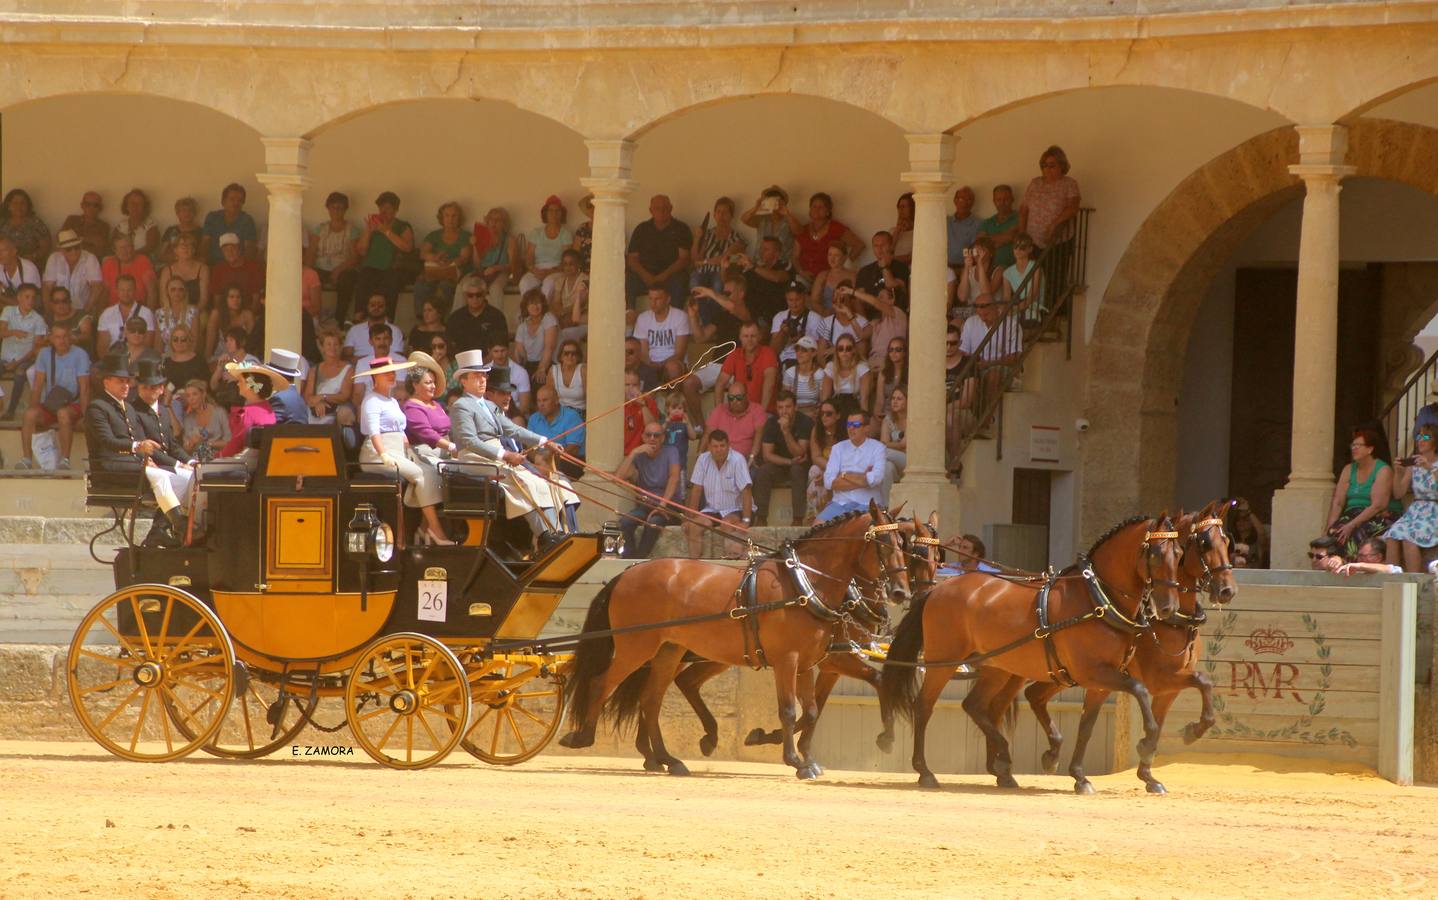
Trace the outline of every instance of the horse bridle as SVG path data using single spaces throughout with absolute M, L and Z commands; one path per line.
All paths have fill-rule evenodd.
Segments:
M 910 572 L 910 585 L 912 589 L 932 588 L 936 583 L 935 575 L 943 560 L 943 545 L 938 536 L 937 528 L 926 523 L 920 523 L 916 521 L 916 528 L 923 528 L 929 533 L 925 535 L 915 534 L 911 539 L 911 544 L 927 547 L 934 548 L 926 551 L 921 555 L 916 551 L 911 551 L 910 555 L 931 565 L 932 574 L 928 577 L 923 579 L 918 579 Z
M 1210 528 L 1218 527 L 1221 538 L 1227 540 L 1222 519 L 1216 516 L 1212 516 L 1194 524 L 1184 545 L 1183 558 L 1187 559 L 1189 549 L 1195 542 L 1199 544 L 1197 555 L 1202 571 L 1195 581 L 1195 587 L 1191 589 L 1179 588 L 1183 592 L 1208 593 L 1212 599 L 1216 590 L 1215 579 L 1220 573 L 1232 571 L 1235 567 L 1229 562 L 1215 567 L 1210 566 L 1206 557 L 1207 553 L 1217 548 L 1214 539 L 1208 532 Z
M 1170 579 L 1154 579 L 1152 571 L 1153 553 L 1157 545 L 1171 541 L 1177 544 L 1180 535 L 1176 529 L 1166 531 L 1146 531 L 1141 546 L 1145 562 L 1145 575 L 1138 616 L 1140 621 L 1145 615 L 1154 620 L 1158 620 L 1157 611 L 1153 596 L 1155 586 L 1171 588 L 1181 592 L 1182 588 L 1178 581 Z M 1180 563 L 1183 555 L 1180 548 Z
M 886 540 L 881 540 L 880 536 L 899 531 L 903 527 L 899 521 L 880 524 L 871 524 L 865 532 L 864 540 L 873 545 L 880 575 L 873 581 L 879 589 L 881 597 L 888 598 L 892 592 L 891 578 L 900 574 L 907 575 L 907 565 L 903 560 L 904 552 L 901 546 L 897 547 L 893 546 Z

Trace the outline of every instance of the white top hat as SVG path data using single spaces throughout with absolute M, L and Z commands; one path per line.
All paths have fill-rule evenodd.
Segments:
M 475 349 L 461 352 L 455 356 L 457 366 L 455 376 L 468 372 L 488 373 L 492 365 L 486 361 L 482 350 Z
M 270 351 L 266 364 L 271 368 L 284 374 L 291 379 L 298 378 L 301 373 L 300 356 L 292 351 L 275 348 Z

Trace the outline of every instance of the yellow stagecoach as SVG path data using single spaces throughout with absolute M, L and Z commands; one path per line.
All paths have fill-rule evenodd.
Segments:
M 134 520 L 145 499 L 144 481 L 132 473 L 92 473 L 87 483 L 87 502 L 111 508 L 121 531 L 129 514 L 129 540 L 113 561 L 116 591 L 91 610 L 78 627 L 67 660 L 68 691 L 81 725 L 101 746 L 126 759 L 163 761 L 201 750 L 223 757 L 255 758 L 291 745 L 307 724 L 332 732 L 347 725 L 355 743 L 379 762 L 399 769 L 435 764 L 458 745 L 490 764 L 514 764 L 534 756 L 550 741 L 563 715 L 562 683 L 571 657 L 523 650 L 553 614 L 565 591 L 601 556 L 619 550 L 618 528 L 570 535 L 531 560 L 523 559 L 529 529 L 506 520 L 494 470 L 481 464 L 442 464 L 445 515 L 466 522 L 467 537 L 456 546 L 408 545 L 401 480 L 346 464 L 339 433 L 329 426 L 284 425 L 258 430 L 257 464 L 218 460 L 199 467 L 194 495 L 205 508 L 206 534 L 189 546 L 167 549 L 135 545 Z M 315 715 L 323 698 L 338 698 L 344 718 Z

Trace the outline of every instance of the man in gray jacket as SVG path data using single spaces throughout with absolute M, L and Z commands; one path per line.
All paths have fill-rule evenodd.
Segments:
M 513 439 L 520 447 L 543 447 L 547 442 L 546 438 L 516 424 L 494 403 L 484 396 L 490 388 L 491 365 L 484 361 L 482 350 L 469 350 L 456 355 L 456 376 L 464 392 L 450 407 L 451 437 L 457 444 L 459 460 L 493 462 L 500 474 L 500 483 L 506 498 L 506 518 L 524 517 L 537 537 L 541 551 L 564 538 L 559 526 L 558 511 L 568 504 L 577 504 L 578 500 L 560 474 L 552 473 L 549 479 L 540 477 L 525 467 L 527 461 L 522 454 L 505 449 L 502 439 Z M 494 390 L 508 385 L 507 371 L 494 371 Z

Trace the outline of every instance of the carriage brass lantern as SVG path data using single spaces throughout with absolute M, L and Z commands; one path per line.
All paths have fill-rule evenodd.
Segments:
M 353 556 L 363 556 L 371 552 L 379 562 L 387 562 L 392 558 L 394 549 L 393 533 L 387 525 L 379 520 L 375 514 L 375 508 L 370 504 L 361 504 L 356 507 L 354 515 L 347 526 L 345 550 Z

